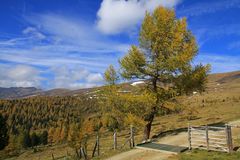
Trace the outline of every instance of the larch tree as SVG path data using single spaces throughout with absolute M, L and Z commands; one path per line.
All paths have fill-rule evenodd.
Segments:
M 145 127 L 144 132 L 144 141 L 150 138 L 151 126 L 155 116 L 159 109 L 164 109 L 164 103 L 172 99 L 176 96 L 190 93 L 194 90 L 200 92 L 204 90 L 208 69 L 209 71 L 209 66 L 204 66 L 200 64 L 193 67 L 193 60 L 198 52 L 198 47 L 195 38 L 187 26 L 186 18 L 177 19 L 174 10 L 161 7 L 157 7 L 152 14 L 147 11 L 141 27 L 139 37 L 139 46 L 132 45 L 127 54 L 121 59 L 119 61 L 121 69 L 121 74 L 123 78 L 130 80 L 143 79 L 146 83 L 146 90 L 154 96 L 154 104 L 149 111 L 144 114 Z
M 45 130 L 44 130 L 40 137 L 41 144 L 45 145 L 48 144 L 48 132 Z
M 104 74 L 104 78 L 106 82 L 110 85 L 115 85 L 116 83 L 119 78 L 116 71 L 113 66 L 114 65 L 110 65 L 107 69 Z
M 4 149 L 6 145 L 7 146 L 8 144 L 9 137 L 8 133 L 8 129 L 6 121 L 6 120 L 0 113 L 0 150 Z
M 102 113 L 103 126 L 107 128 L 108 130 L 113 131 L 116 129 L 119 129 L 120 125 L 120 122 L 122 122 L 122 118 L 123 116 L 122 112 L 119 111 L 120 97 L 118 91 L 120 88 L 120 87 L 116 85 L 119 78 L 118 74 L 113 65 L 110 65 L 106 70 L 104 74 L 104 79 L 107 85 L 105 87 L 103 93 L 100 93 L 102 96 L 100 104 Z

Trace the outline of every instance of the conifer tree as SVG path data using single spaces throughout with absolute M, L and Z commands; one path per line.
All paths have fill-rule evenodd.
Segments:
M 33 134 L 31 136 L 31 146 L 33 147 L 38 145 L 39 143 L 39 139 L 36 133 L 34 131 Z
M 48 133 L 45 129 L 45 131 L 42 132 L 44 133 L 42 133 L 40 138 L 41 144 L 46 145 L 48 142 Z
M 104 74 L 104 78 L 106 82 L 110 85 L 112 85 L 116 84 L 116 83 L 119 78 L 116 71 L 113 66 L 114 65 L 110 65 L 107 69 Z
M 139 39 L 139 46 L 132 45 L 128 52 L 128 54 L 119 61 L 121 68 L 121 76 L 128 80 L 137 79 L 144 79 L 147 84 L 146 87 L 147 91 L 153 95 L 155 104 L 144 116 L 144 120 L 146 124 L 144 131 L 144 138 L 145 140 L 149 139 L 152 123 L 155 116 L 159 109 L 164 109 L 164 103 L 176 96 L 187 93 L 191 93 L 192 90 L 202 91 L 204 90 L 207 74 L 209 67 L 201 65 L 193 66 L 192 62 L 198 51 L 198 47 L 195 38 L 187 26 L 186 18 L 177 19 L 174 10 L 161 7 L 157 7 L 152 14 L 147 12 L 144 19 L 140 30 Z
M 22 138 L 21 142 L 22 140 L 22 145 L 25 149 L 26 148 L 31 146 L 31 138 L 29 132 L 30 131 L 24 131 Z
M 0 113 L 0 150 L 4 149 L 5 147 L 6 146 L 7 146 L 9 138 L 8 133 L 8 129 L 6 121 L 6 120 Z

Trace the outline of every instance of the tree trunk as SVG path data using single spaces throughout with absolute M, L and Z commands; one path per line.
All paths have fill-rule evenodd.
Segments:
M 144 135 L 143 140 L 146 141 L 150 138 L 151 129 L 152 123 L 154 119 L 154 117 L 157 112 L 158 104 L 159 104 L 160 98 L 158 94 L 157 85 L 157 78 L 153 78 L 152 81 L 153 91 L 156 95 L 156 100 L 155 105 L 152 109 L 152 110 L 149 114 L 145 115 L 144 119 L 147 124 L 145 126 L 144 131 Z
M 152 120 L 150 122 L 149 120 L 145 126 L 144 131 L 144 141 L 147 141 L 150 137 L 151 130 Z
M 146 141 L 150 138 L 151 129 L 152 123 L 154 119 L 154 117 L 156 113 L 156 107 L 153 107 L 152 111 L 147 116 L 146 114 L 145 120 L 147 123 L 145 126 L 144 131 L 144 135 L 143 140 Z

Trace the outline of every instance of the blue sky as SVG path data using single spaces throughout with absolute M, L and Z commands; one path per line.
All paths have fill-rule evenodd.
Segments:
M 26 87 L 33 86 L 44 89 L 59 88 L 68 88 L 73 89 L 97 86 L 103 84 L 103 73 L 110 63 L 118 68 L 117 60 L 125 54 L 131 44 L 137 44 L 138 33 L 140 24 L 146 10 L 152 12 L 155 7 L 159 5 L 175 9 L 178 18 L 187 17 L 188 25 L 196 37 L 199 47 L 199 53 L 194 62 L 195 64 L 200 63 L 210 63 L 212 66 L 212 73 L 240 70 L 240 0 L 234 0 L 141 0 L 132 0 L 127 1 L 121 0 L 43 0 L 39 1 L 33 0 L 10 0 L 1 2 L 0 9 L 0 87 Z

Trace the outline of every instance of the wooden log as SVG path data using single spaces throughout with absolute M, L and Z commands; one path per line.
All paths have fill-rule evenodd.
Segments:
M 195 142 L 200 142 L 205 143 L 206 141 L 202 139 L 203 140 L 193 139 L 190 141 Z
M 216 137 L 214 136 L 219 137 L 225 137 L 225 134 L 218 134 L 208 133 L 209 136 Z
M 224 127 L 219 127 L 213 126 L 209 126 L 209 129 L 216 129 L 224 131 Z
M 215 141 L 211 141 L 210 144 L 215 144 L 226 145 L 227 146 L 226 142 L 224 143 Z
M 191 145 L 192 148 L 194 148 L 194 146 L 199 146 L 197 147 L 201 146 L 206 148 L 206 146 L 205 142 L 201 143 L 192 142 Z
M 196 129 L 192 128 L 192 130 L 191 128 L 192 132 L 198 132 L 205 133 L 205 130 L 201 129 Z
M 224 139 L 222 138 L 211 138 L 211 140 L 221 141 L 225 141 L 225 137 Z

